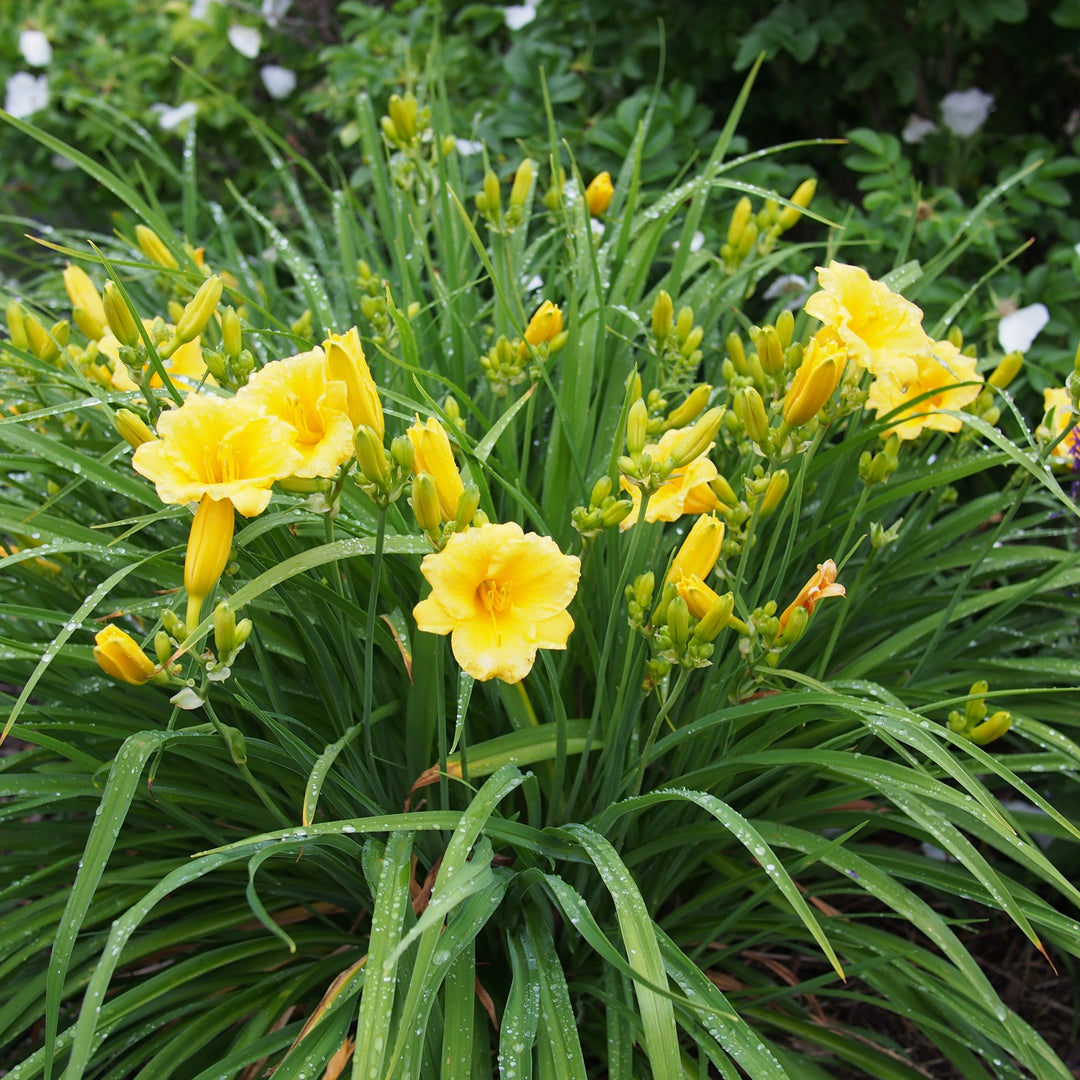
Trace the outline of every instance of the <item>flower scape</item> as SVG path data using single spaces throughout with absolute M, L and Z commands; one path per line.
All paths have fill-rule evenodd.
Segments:
M 1079 891 L 1053 861 L 1080 833 L 1054 803 L 1074 780 L 1075 506 L 1080 375 L 1030 385 L 1023 355 L 959 332 L 968 318 L 915 262 L 872 271 L 814 209 L 813 177 L 787 195 L 729 181 L 723 150 L 667 193 L 649 193 L 632 161 L 585 182 L 557 140 L 549 162 L 505 160 L 437 127 L 419 91 L 391 97 L 386 117 L 358 104 L 365 168 L 329 196 L 325 227 L 281 166 L 290 205 L 268 215 L 238 192 L 235 217 L 190 195 L 183 234 L 119 176 L 109 181 L 134 216 L 92 254 L 72 241 L 37 293 L 8 301 L 0 372 L 2 689 L 7 706 L 4 811 L 49 842 L 6 840 L 14 877 L 0 896 L 15 927 L 0 953 L 16 993 L 4 1015 L 23 1056 L 20 1080 L 142 1075 L 364 1077 L 803 1077 L 846 1068 L 873 1077 L 926 1075 L 866 1009 L 909 1026 L 965 1076 L 1067 1076 L 1015 1001 L 1002 999 L 968 949 L 983 924 L 1049 958 L 1080 956 Z M 766 286 L 798 272 L 799 296 Z

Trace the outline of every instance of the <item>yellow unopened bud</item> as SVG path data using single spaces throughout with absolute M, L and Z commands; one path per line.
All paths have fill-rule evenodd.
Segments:
M 178 262 L 170 250 L 157 234 L 147 226 L 140 224 L 135 227 L 136 239 L 139 247 L 150 260 L 167 269 L 174 269 L 178 267 Z
M 480 494 L 478 487 L 471 484 L 464 489 L 459 501 L 454 521 L 455 531 L 460 532 L 469 527 L 479 506 Z
M 465 490 L 446 431 L 436 418 L 430 418 L 422 424 L 418 419 L 407 431 L 413 450 L 412 470 L 415 474 L 428 473 L 434 481 L 443 522 L 455 520 L 460 499 Z
M 780 468 L 771 477 L 760 505 L 760 515 L 762 519 L 771 515 L 778 505 L 789 485 L 789 476 L 786 470 Z
M 727 235 L 727 242 L 732 248 L 736 248 L 744 231 L 751 218 L 752 204 L 748 196 L 742 196 L 736 204 L 730 220 Z
M 153 441 L 156 437 L 153 432 L 141 417 L 130 409 L 119 409 L 113 419 L 117 431 L 133 449 L 137 448 L 147 442 Z
M 785 231 L 793 227 L 800 219 L 802 215 L 800 208 L 806 208 L 810 203 L 816 191 L 816 179 L 811 178 L 802 182 L 791 197 L 791 201 L 796 206 L 786 206 L 780 211 L 777 223 L 781 232 Z
M 661 340 L 667 337 L 673 327 L 674 311 L 672 297 L 664 290 L 660 290 L 653 305 L 652 314 L 652 333 L 656 339 Z
M 967 735 L 970 740 L 980 746 L 986 745 L 1005 734 L 1010 729 L 1012 718 L 1010 713 L 1002 710 L 995 713 L 986 720 L 974 727 Z
M 501 191 L 499 179 L 493 170 L 488 170 L 483 181 L 482 203 L 479 195 L 477 199 L 478 208 L 491 220 L 497 220 L 501 212 Z
M 1023 354 L 1017 350 L 1005 355 L 987 379 L 987 384 L 1002 389 L 1007 388 L 1019 373 L 1023 364 Z
M 626 437 L 628 453 L 632 456 L 640 455 L 644 449 L 646 443 L 648 422 L 648 411 L 645 401 L 640 397 L 631 405 L 628 415 Z
M 390 97 L 388 111 L 400 142 L 409 142 L 415 135 L 417 130 L 416 125 L 418 110 L 418 104 L 414 95 L 409 93 L 402 97 L 395 94 Z
M 200 335 L 212 317 L 222 294 L 223 286 L 221 278 L 213 274 L 203 282 L 192 299 L 188 302 L 176 323 L 171 340 L 159 350 L 163 358 L 171 356 L 179 346 L 193 340 Z
M 525 340 L 534 347 L 546 342 L 551 342 L 553 338 L 561 332 L 563 327 L 563 317 L 561 309 L 553 304 L 550 300 L 545 300 L 532 317 L 524 333 Z
M 603 501 L 611 492 L 613 486 L 611 478 L 606 473 L 597 480 L 592 489 L 590 497 L 590 506 L 598 507 Z
M 701 514 L 697 518 L 675 556 L 666 579 L 667 583 L 676 583 L 683 577 L 694 577 L 704 580 L 713 570 L 721 552 L 725 533 L 725 523 L 713 514 Z
M 215 500 L 204 494 L 196 511 L 189 536 L 184 569 L 184 581 L 188 599 L 186 618 L 187 629 L 190 633 L 199 623 L 202 604 L 217 583 L 228 562 L 234 530 L 234 508 L 229 500 Z
M 808 422 L 817 414 L 833 394 L 839 382 L 842 372 L 835 355 L 823 355 L 812 347 L 797 372 L 785 397 L 783 405 L 783 420 L 791 427 L 797 427 Z
M 237 359 L 243 347 L 242 334 L 242 323 L 235 309 L 229 305 L 222 309 L 221 315 L 222 349 L 231 361 Z
M 732 508 L 738 505 L 739 500 L 727 479 L 722 475 L 719 474 L 709 482 L 711 488 L 720 501 L 727 507 Z
M 669 603 L 667 609 L 667 624 L 676 651 L 680 653 L 684 650 L 689 642 L 689 612 L 688 605 L 681 595 L 676 595 Z
M 741 337 L 733 331 L 727 336 L 726 345 L 728 354 L 738 374 L 744 375 L 748 374 L 748 368 L 744 346 Z
M 715 406 L 707 411 L 695 424 L 674 441 L 670 454 L 677 468 L 684 466 L 705 454 L 713 445 L 725 412 L 725 407 Z
M 614 191 L 610 175 L 606 170 L 597 175 L 586 188 L 585 197 L 590 214 L 597 217 L 602 216 L 608 209 L 613 199 Z
M 106 334 L 108 326 L 103 303 L 101 297 L 88 274 L 78 266 L 68 263 L 63 273 L 65 288 L 73 306 L 73 318 L 82 333 L 90 340 L 98 340 Z
M 28 346 L 28 339 L 25 327 L 25 318 L 21 306 L 16 299 L 11 299 L 6 306 L 6 319 L 11 343 L 17 348 L 25 350 Z
M 322 344 L 326 354 L 328 378 L 346 383 L 349 415 L 354 425 L 366 424 L 375 431 L 380 445 L 385 435 L 385 422 L 379 394 L 365 357 L 357 328 L 353 327 L 345 334 L 331 334 Z
M 701 326 L 694 326 L 680 346 L 680 352 L 683 357 L 690 357 L 693 352 L 698 348 L 703 338 L 704 330 Z
M 517 169 L 509 198 L 510 206 L 520 211 L 524 210 L 526 202 L 531 191 L 535 170 L 534 163 L 526 157 Z
M 759 230 L 756 222 L 750 221 L 744 229 L 737 246 L 735 250 L 736 260 L 740 262 L 748 256 L 753 249 L 756 243 Z
M 153 676 L 156 670 L 155 666 L 129 634 L 114 624 L 108 624 L 95 635 L 94 659 L 106 674 L 134 685 L 141 685 Z
M 414 475 L 410 503 L 419 526 L 424 533 L 435 534 L 439 532 L 443 520 L 439 497 L 433 477 L 428 472 L 421 472 Z
M 133 346 L 137 345 L 141 339 L 138 325 L 119 290 L 113 281 L 105 281 L 103 292 L 103 305 L 109 328 L 122 345 Z
M 721 597 L 697 575 L 688 575 L 680 578 L 674 582 L 678 594 L 684 602 L 690 614 L 697 619 L 703 619 L 714 603 Z
M 707 404 L 712 390 L 711 385 L 702 383 L 696 386 L 682 403 L 669 414 L 664 424 L 665 429 L 683 427 L 693 422 L 701 413 Z
M 719 596 L 714 593 L 712 601 L 704 614 L 697 616 L 700 620 L 694 631 L 694 638 L 702 642 L 711 642 L 729 625 L 734 608 L 734 593 L 730 592 Z M 688 607 L 694 614 L 694 606 L 687 600 Z
M 51 362 L 59 356 L 62 345 L 66 343 L 66 333 L 63 342 L 58 342 L 36 317 L 27 313 L 24 317 L 24 326 L 28 341 L 29 351 L 38 358 L 46 362 Z M 64 323 L 65 329 L 68 324 Z
M 355 435 L 355 448 L 358 466 L 366 480 L 380 487 L 385 485 L 389 476 L 388 466 L 381 438 L 370 426 L 363 424 L 357 428 Z
M 675 330 L 676 336 L 680 343 L 685 342 L 693 327 L 694 312 L 692 308 L 688 306 L 684 306 L 679 310 L 676 321 Z
M 765 372 L 773 377 L 779 374 L 784 370 L 784 357 L 779 335 L 775 327 L 771 326 L 764 326 L 757 337 L 756 343 L 759 359 Z
M 777 317 L 775 324 L 776 331 L 782 348 L 786 350 L 790 346 L 793 334 L 794 326 L 794 316 L 791 310 L 785 308 Z
M 153 643 L 155 654 L 158 660 L 158 664 L 163 668 L 169 663 L 174 651 L 174 646 L 168 634 L 165 630 L 159 630 L 155 634 Z
M 734 408 L 737 415 L 742 422 L 748 437 L 764 449 L 768 447 L 770 436 L 769 421 L 761 394 L 753 387 L 741 387 L 734 394 Z

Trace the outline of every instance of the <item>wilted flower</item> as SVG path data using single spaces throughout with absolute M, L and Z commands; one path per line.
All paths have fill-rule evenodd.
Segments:
M 516 523 L 487 523 L 453 535 L 442 552 L 425 556 L 420 569 L 433 588 L 431 594 L 414 607 L 413 614 L 420 630 L 441 635 L 450 634 L 454 657 L 465 672 L 479 680 L 498 678 L 507 683 L 519 682 L 531 671 L 538 648 L 564 649 L 575 624 L 566 609 L 576 592 L 580 571 L 580 559 L 563 553 L 551 538 L 524 532 Z
M 915 378 L 903 384 L 892 378 L 877 378 L 870 386 L 867 403 L 880 418 L 910 401 L 916 402 L 900 413 L 884 436 L 895 434 L 902 440 L 916 438 L 925 428 L 957 433 L 961 429 L 962 420 L 941 410 L 959 411 L 978 397 L 984 379 L 976 370 L 977 359 L 962 354 L 950 341 L 934 342 L 932 355 L 918 358 L 918 370 Z
M 1035 338 L 1048 323 L 1050 316 L 1046 305 L 1038 302 L 1007 314 L 1000 320 L 998 328 L 998 340 L 1003 350 L 1007 353 L 1016 351 L 1025 352 L 1030 348 Z
M 965 91 L 952 91 L 943 98 L 940 104 L 943 123 L 955 134 L 962 137 L 968 137 L 975 133 L 985 122 L 995 103 L 995 97 L 977 88 L 972 88 Z
M 837 584 L 835 580 L 838 570 L 834 561 L 830 559 L 818 565 L 817 572 L 805 585 L 794 600 L 782 613 L 779 618 L 779 631 L 783 632 L 793 612 L 799 608 L 805 609 L 808 615 L 812 615 L 816 605 L 820 600 L 830 597 L 847 595 L 844 586 Z

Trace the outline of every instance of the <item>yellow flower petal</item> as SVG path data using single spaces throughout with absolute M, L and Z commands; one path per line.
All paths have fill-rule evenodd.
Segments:
M 354 428 L 363 424 L 372 428 L 382 441 L 385 431 L 385 423 L 379 394 L 365 357 L 357 328 L 353 327 L 345 335 L 331 334 L 323 344 L 327 360 L 328 379 L 345 382 L 347 389 L 348 412 Z

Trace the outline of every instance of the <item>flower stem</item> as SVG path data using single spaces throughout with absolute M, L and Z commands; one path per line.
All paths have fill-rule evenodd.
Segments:
M 369 766 L 374 766 L 373 742 L 371 730 L 371 724 L 373 689 L 373 658 L 376 609 L 382 567 L 387 511 L 386 507 L 379 507 L 376 526 L 375 547 L 372 565 L 370 586 L 365 620 L 363 714 L 363 728 L 365 755 Z M 372 775 L 376 777 L 377 773 L 373 768 Z

